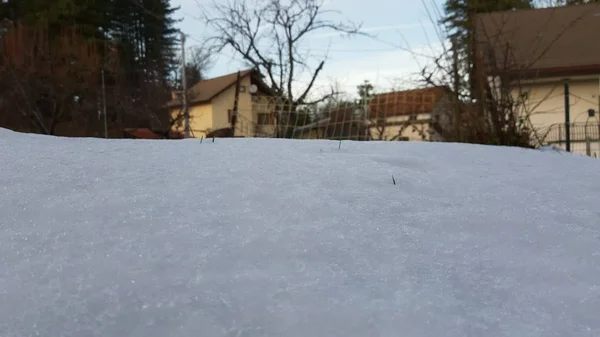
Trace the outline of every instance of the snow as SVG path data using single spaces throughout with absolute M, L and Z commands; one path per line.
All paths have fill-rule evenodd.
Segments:
M 195 140 L 166 141 L 74 139 L 19 134 L 0 128 L 0 337 L 48 336 L 159 337 L 168 336 L 351 336 L 600 336 L 600 163 L 597 159 L 524 149 L 420 142 L 350 142 L 318 141 L 251 139 L 217 139 L 214 143 Z
M 568 153 L 557 145 L 547 145 L 539 148 L 540 151 L 550 152 L 551 151 L 563 153 Z

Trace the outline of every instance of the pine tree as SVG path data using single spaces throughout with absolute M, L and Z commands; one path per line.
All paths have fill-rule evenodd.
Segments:
M 175 14 L 178 9 L 171 6 L 169 0 L 8 0 L 0 2 L 0 20 L 4 26 L 19 22 L 28 26 L 40 25 L 48 28 L 50 39 L 61 36 L 60 32 L 76 29 L 79 35 L 98 45 L 98 52 L 104 57 L 103 66 L 114 58 L 118 59 L 118 68 L 107 69 L 106 76 L 107 91 L 116 95 L 112 101 L 120 106 L 109 107 L 108 111 L 113 111 L 129 109 L 130 113 L 148 114 L 167 100 L 172 72 L 177 67 L 176 54 L 177 34 Z M 116 57 L 107 53 L 113 51 L 116 46 Z M 129 103 L 129 108 L 123 107 Z
M 441 23 L 445 25 L 451 33 L 451 37 L 456 39 L 460 42 L 466 42 L 468 37 L 470 28 L 469 17 L 469 11 L 476 13 L 484 13 L 496 11 L 504 11 L 514 9 L 522 9 L 533 8 L 533 0 L 447 0 L 444 5 L 445 17 L 442 18 Z
M 176 66 L 175 51 L 178 31 L 174 26 L 177 21 L 172 17 L 178 8 L 171 7 L 168 0 L 147 0 L 139 2 L 112 0 L 114 9 L 111 34 L 116 40 L 120 49 L 122 62 L 127 68 L 131 78 L 134 82 L 146 80 L 152 82 L 156 81 L 165 84 L 172 71 Z

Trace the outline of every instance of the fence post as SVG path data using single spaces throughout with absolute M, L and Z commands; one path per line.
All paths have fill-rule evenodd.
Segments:
M 566 151 L 569 152 L 571 151 L 571 142 L 570 113 L 570 104 L 569 97 L 570 99 L 569 87 L 569 83 L 565 81 L 564 88 L 564 93 L 565 115 L 565 131 Z
M 558 138 L 559 146 L 561 146 L 562 148 L 563 134 L 563 129 L 562 131 L 563 126 L 562 124 L 558 124 L 558 130 L 559 128 L 558 132 L 559 134 Z
M 600 149 L 600 119 L 598 122 L 598 139 L 597 137 L 599 149 Z M 600 114 L 600 111 L 599 112 Z
M 590 139 L 587 135 L 586 138 L 586 154 L 587 156 L 591 156 L 591 144 Z

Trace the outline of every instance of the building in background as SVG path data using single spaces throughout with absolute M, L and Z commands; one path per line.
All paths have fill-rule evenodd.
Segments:
M 567 136 L 567 127 L 569 127 L 571 148 L 573 152 L 584 153 L 594 156 L 600 156 L 600 124 L 598 118 L 600 99 L 600 46 L 597 42 L 597 34 L 600 30 L 600 3 L 553 8 L 535 9 L 479 14 L 477 18 L 476 32 L 478 56 L 482 59 L 490 83 L 499 84 L 498 87 L 509 88 L 515 100 L 523 100 L 523 106 L 520 112 L 522 118 L 532 130 L 534 145 L 542 145 L 551 144 L 566 148 Z M 568 99 L 569 125 L 566 124 L 566 98 Z
M 321 118 L 312 123 L 295 128 L 293 137 L 303 139 L 333 139 L 368 140 L 409 141 L 442 141 L 441 137 L 432 125 L 439 116 L 448 115 L 449 101 L 444 87 L 430 87 L 418 89 L 382 93 L 373 95 L 364 105 L 357 103 L 343 103 L 338 106 L 331 106 L 320 109 L 318 114 Z
M 215 135 L 225 134 L 232 128 L 232 112 L 234 108 L 236 86 L 238 79 L 238 72 L 200 81 L 188 89 L 188 108 L 190 120 L 191 137 L 200 138 Z M 276 117 L 275 112 L 276 103 L 268 86 L 263 82 L 261 74 L 257 70 L 250 69 L 239 72 L 239 81 L 238 112 L 235 124 L 235 136 L 243 137 L 266 136 L 272 136 L 275 132 Z M 183 132 L 185 123 L 182 113 L 182 97 L 174 96 L 171 101 L 166 104 L 172 117 L 176 122 L 172 128 L 175 132 Z
M 444 87 L 428 87 L 425 88 L 376 94 L 370 101 L 368 105 L 368 125 L 371 139 L 379 140 L 432 141 L 442 141 L 440 134 L 434 129 L 433 124 L 439 116 L 447 114 L 448 105 L 450 101 Z

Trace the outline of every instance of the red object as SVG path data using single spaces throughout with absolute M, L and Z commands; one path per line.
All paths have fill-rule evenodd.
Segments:
M 126 133 L 132 136 L 132 138 L 141 139 L 162 139 L 163 137 L 146 128 L 140 128 L 136 129 L 129 129 L 125 130 Z
M 128 137 L 126 138 L 143 139 L 183 139 L 184 137 L 183 133 L 174 131 L 170 131 L 167 137 L 160 133 L 155 132 L 147 128 L 137 128 L 135 129 L 125 129 L 124 131 Z

